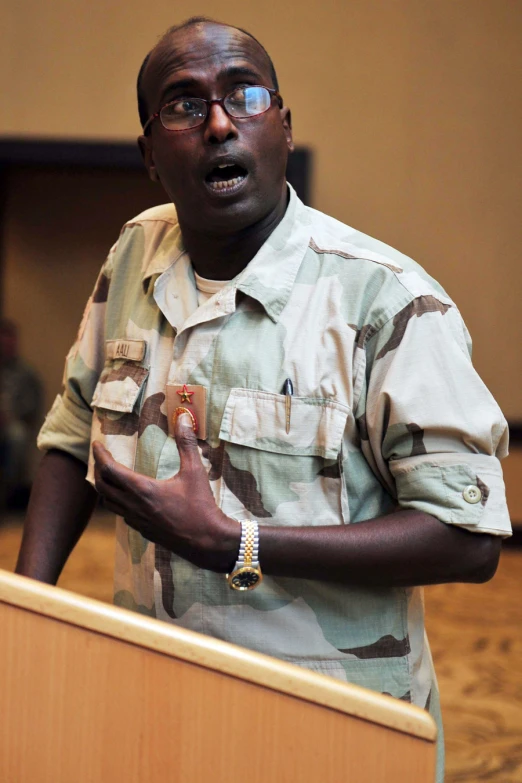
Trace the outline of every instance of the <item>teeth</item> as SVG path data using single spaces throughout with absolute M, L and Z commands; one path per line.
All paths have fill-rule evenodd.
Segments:
M 233 164 L 221 164 L 216 167 L 220 169 L 221 169 L 229 167 L 229 166 Z
M 230 188 L 240 183 L 244 178 L 243 176 L 240 176 L 227 181 L 210 182 L 209 184 L 212 189 L 217 190 Z

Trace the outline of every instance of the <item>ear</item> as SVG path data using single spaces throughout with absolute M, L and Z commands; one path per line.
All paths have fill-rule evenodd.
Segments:
M 152 148 L 152 144 L 150 136 L 142 135 L 138 137 L 137 141 L 143 161 L 148 172 L 150 179 L 155 182 L 161 182 L 155 166 Z
M 289 108 L 284 105 L 280 110 L 282 122 L 289 151 L 292 152 L 294 151 L 294 147 L 292 131 L 292 127 L 291 112 Z

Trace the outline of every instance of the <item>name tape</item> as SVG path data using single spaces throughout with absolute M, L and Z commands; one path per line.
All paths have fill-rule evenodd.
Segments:
M 125 359 L 133 361 L 142 361 L 145 355 L 146 345 L 146 341 L 142 340 L 132 340 L 110 340 L 106 341 L 106 355 L 107 359 Z

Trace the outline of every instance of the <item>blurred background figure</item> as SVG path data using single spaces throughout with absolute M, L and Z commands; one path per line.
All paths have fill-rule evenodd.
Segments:
M 0 319 L 0 474 L 1 478 L 0 507 L 13 510 L 26 507 L 30 489 L 32 474 L 32 459 L 36 434 L 41 421 L 43 404 L 42 385 L 36 372 L 19 357 L 18 327 L 12 320 Z

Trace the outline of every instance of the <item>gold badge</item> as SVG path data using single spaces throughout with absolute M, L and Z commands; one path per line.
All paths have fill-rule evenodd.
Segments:
M 186 384 L 167 384 L 166 390 L 167 404 L 168 428 L 170 437 L 174 435 L 174 428 L 176 419 L 180 412 L 187 412 L 192 417 L 194 430 L 199 439 L 205 440 L 207 436 L 206 415 L 206 387 L 202 386 Z

